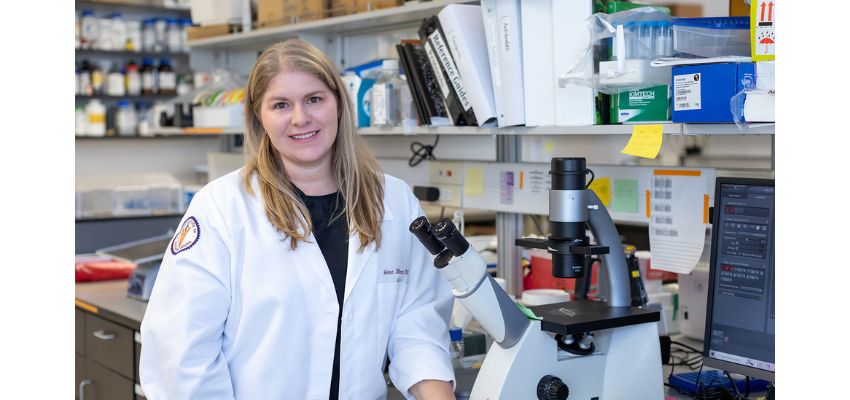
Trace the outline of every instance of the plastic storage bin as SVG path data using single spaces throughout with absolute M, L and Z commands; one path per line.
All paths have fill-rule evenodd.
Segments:
M 673 43 L 674 53 L 701 57 L 740 56 L 749 57 L 751 52 L 750 47 L 749 17 L 709 17 L 707 18 L 674 18 L 673 23 Z
M 182 184 L 169 174 L 154 173 L 92 177 L 77 177 L 75 187 L 76 207 L 76 218 L 90 218 L 122 216 L 151 215 L 181 213 L 185 211 L 185 202 Z

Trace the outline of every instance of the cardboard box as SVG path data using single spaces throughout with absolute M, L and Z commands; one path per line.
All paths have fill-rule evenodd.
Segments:
M 395 7 L 404 5 L 405 0 L 331 0 L 329 11 L 331 16 L 339 16 L 382 9 Z
M 228 35 L 231 31 L 230 25 L 226 24 L 218 24 L 220 25 L 202 26 L 204 27 L 194 26 L 187 27 L 187 40 L 192 41 L 217 36 Z
M 321 19 L 328 17 L 329 0 L 258 0 L 257 5 L 257 23 L 258 27 L 268 27 L 284 25 Z
M 641 89 L 628 91 L 611 95 L 611 110 L 610 115 L 611 123 L 636 123 L 659 122 L 666 122 L 670 121 L 670 90 L 668 85 L 660 85 Z
M 754 63 L 723 63 L 677 66 L 673 66 L 673 83 L 672 120 L 676 123 L 730 123 L 734 122 L 730 104 L 731 98 L 745 87 L 755 86 Z M 739 118 L 744 119 L 741 114 Z

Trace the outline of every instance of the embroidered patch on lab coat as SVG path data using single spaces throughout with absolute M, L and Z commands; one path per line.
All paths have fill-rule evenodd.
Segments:
M 196 243 L 198 242 L 200 235 L 200 227 L 198 222 L 195 217 L 190 216 L 183 224 L 178 232 L 173 239 L 170 247 L 172 254 L 175 255 L 192 247 Z
M 387 266 L 379 270 L 379 282 L 385 283 L 392 282 L 407 282 L 408 274 L 408 270 L 406 267 L 394 266 Z

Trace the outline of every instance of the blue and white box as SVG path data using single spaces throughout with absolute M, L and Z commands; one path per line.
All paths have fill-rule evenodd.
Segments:
M 746 87 L 755 87 L 754 62 L 746 63 L 721 63 L 675 66 L 672 70 L 672 85 L 673 89 L 672 106 L 672 121 L 676 123 L 734 123 L 731 101 L 732 97 Z M 739 115 L 739 120 L 743 120 L 743 115 Z

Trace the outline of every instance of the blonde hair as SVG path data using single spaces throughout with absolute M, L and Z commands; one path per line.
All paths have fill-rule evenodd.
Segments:
M 344 210 L 338 210 L 348 214 L 348 233 L 356 232 L 360 240 L 360 252 L 372 241 L 380 248 L 381 236 L 380 228 L 383 217 L 384 178 L 380 166 L 357 133 L 351 99 L 337 69 L 321 51 L 309 43 L 296 39 L 290 39 L 272 46 L 261 54 L 250 73 L 246 89 L 244 114 L 247 163 L 243 172 L 243 183 L 248 193 L 253 194 L 252 177 L 257 176 L 266 215 L 276 229 L 291 238 L 291 248 L 295 250 L 298 240 L 307 240 L 313 227 L 307 208 L 293 188 L 277 151 L 263 128 L 260 118 L 261 105 L 270 82 L 278 73 L 286 71 L 297 71 L 311 74 L 324 83 L 336 97 L 339 117 L 337 135 L 332 148 L 332 170 L 344 202 Z

